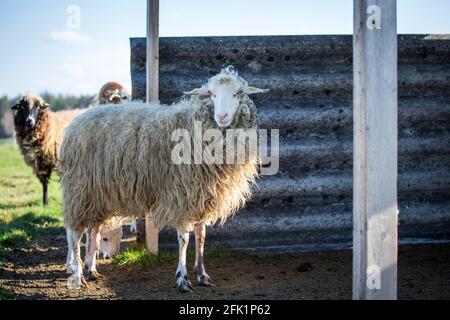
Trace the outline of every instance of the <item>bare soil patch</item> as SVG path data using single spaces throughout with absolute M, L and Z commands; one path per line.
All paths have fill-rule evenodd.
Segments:
M 351 291 L 352 255 L 350 251 L 288 254 L 264 256 L 255 256 L 245 255 L 234 257 L 218 257 L 206 258 L 206 266 L 209 273 L 218 283 L 219 287 L 207 288 L 195 286 L 198 292 L 191 294 L 180 294 L 175 287 L 175 275 L 176 263 L 163 263 L 147 269 L 116 268 L 107 260 L 100 260 L 99 269 L 106 279 L 95 283 L 91 282 L 88 289 L 73 291 L 66 288 L 65 258 L 66 252 L 66 244 L 62 229 L 60 235 L 47 235 L 25 248 L 17 249 L 3 259 L 3 263 L 0 267 L 0 288 L 18 299 L 202 299 L 351 299 Z M 409 246 L 400 248 L 399 265 L 399 299 L 450 299 L 450 244 Z M 194 285 L 193 271 L 191 267 L 190 274 Z

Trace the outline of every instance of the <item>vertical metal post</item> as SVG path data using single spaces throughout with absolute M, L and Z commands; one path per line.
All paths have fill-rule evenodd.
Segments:
M 353 299 L 397 299 L 397 225 L 398 221 L 397 200 L 397 159 L 398 127 L 397 43 L 396 0 L 354 0 L 354 36 L 353 40 L 354 58 L 354 140 L 353 199 Z

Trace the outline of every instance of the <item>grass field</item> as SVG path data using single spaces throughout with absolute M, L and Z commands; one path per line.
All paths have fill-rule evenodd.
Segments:
M 59 187 L 58 178 L 56 174 L 53 175 L 49 188 L 49 200 L 50 206 L 45 209 L 42 205 L 42 188 L 40 183 L 37 178 L 33 175 L 32 170 L 25 163 L 17 147 L 15 147 L 12 139 L 0 140 L 0 257 L 34 239 L 46 228 L 62 226 L 61 211 L 61 197 Z

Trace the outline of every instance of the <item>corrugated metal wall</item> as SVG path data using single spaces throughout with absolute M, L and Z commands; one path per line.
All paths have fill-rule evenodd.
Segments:
M 162 38 L 160 42 L 161 87 L 160 94 L 162 102 L 170 103 L 178 99 L 182 92 L 198 87 L 223 67 L 232 63 L 250 84 L 271 89 L 270 93 L 254 97 L 264 128 L 280 128 L 280 173 L 272 177 L 264 177 L 259 180 L 254 200 L 223 227 L 214 227 L 209 232 L 208 241 L 246 250 L 273 251 L 294 251 L 345 248 L 351 245 L 352 229 L 352 36 L 277 36 L 273 37 L 222 37 Z M 400 237 L 402 242 L 408 243 L 432 240 L 450 240 L 450 36 L 405 35 L 399 37 L 399 177 Z M 134 99 L 145 99 L 145 38 L 133 38 L 131 42 L 131 70 Z M 176 245 L 174 232 L 162 232 L 161 237 L 162 246 Z

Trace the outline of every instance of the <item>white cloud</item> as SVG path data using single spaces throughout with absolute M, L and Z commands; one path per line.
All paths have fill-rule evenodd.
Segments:
M 31 88 L 37 88 L 35 92 L 41 92 L 45 90 L 58 93 L 85 94 L 96 94 L 102 85 L 109 81 L 117 81 L 129 88 L 131 86 L 130 75 L 130 55 L 128 45 L 111 45 L 107 48 L 103 47 L 90 48 L 86 50 L 68 55 L 62 56 L 60 61 L 55 61 L 56 69 L 42 77 L 30 76 L 32 84 Z
M 91 40 L 90 36 L 74 30 L 65 30 L 61 31 L 51 31 L 49 35 L 49 39 L 52 41 L 61 43 L 70 44 L 85 44 L 90 42 Z

